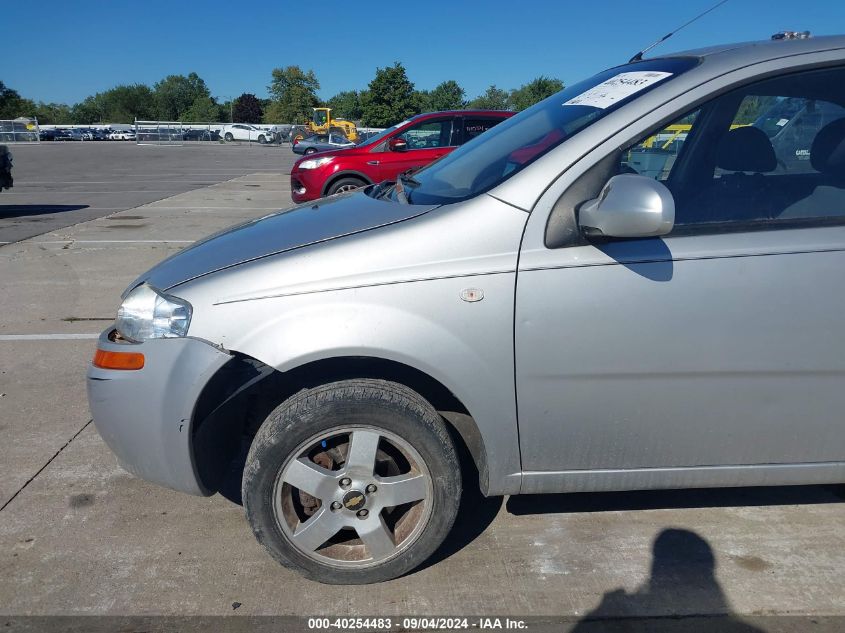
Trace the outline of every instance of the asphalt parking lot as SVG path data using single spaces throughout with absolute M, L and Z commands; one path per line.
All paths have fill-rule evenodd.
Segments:
M 563 616 L 606 631 L 628 617 L 706 627 L 722 615 L 767 631 L 798 630 L 840 630 L 845 623 L 845 497 L 837 486 L 558 495 L 468 500 L 456 530 L 431 564 L 399 580 L 373 586 L 323 586 L 303 579 L 273 562 L 255 541 L 238 504 L 224 497 L 196 498 L 159 488 L 123 473 L 89 421 L 84 378 L 97 333 L 113 318 L 121 291 L 143 270 L 194 241 L 225 227 L 290 205 L 288 173 L 294 157 L 287 146 L 140 147 L 130 143 L 67 143 L 15 148 L 15 188 L 0 195 L 0 427 L 0 619 L 13 631 L 21 616 L 74 615 L 460 615 Z

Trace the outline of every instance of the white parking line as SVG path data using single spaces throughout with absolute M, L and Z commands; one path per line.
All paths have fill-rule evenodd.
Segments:
M 85 340 L 98 339 L 100 335 L 91 333 L 74 334 L 69 333 L 67 334 L 22 334 L 0 335 L 0 342 L 21 341 L 61 340 Z
M 174 189 L 170 190 L 125 190 L 103 191 L 42 191 L 36 192 L 38 196 L 59 194 L 65 196 L 81 194 L 92 195 L 119 194 L 134 194 L 147 193 L 162 194 L 167 193 L 172 194 L 189 193 L 181 189 Z M 34 195 L 33 192 L 22 191 L 12 192 L 6 191 L 3 196 L 29 196 Z
M 21 183 L 15 183 L 16 187 L 20 186 L 23 187 L 35 185 L 86 184 L 103 184 L 126 183 L 152 182 L 161 184 L 168 183 L 183 184 L 187 179 L 198 178 L 204 176 L 219 177 L 217 176 L 235 175 L 235 177 L 241 177 L 240 172 L 226 172 L 222 173 L 185 174 L 181 180 L 173 180 L 159 179 L 154 175 L 146 177 L 140 178 L 127 177 L 113 180 L 97 181 L 89 181 L 85 180 L 77 181 L 28 181 Z

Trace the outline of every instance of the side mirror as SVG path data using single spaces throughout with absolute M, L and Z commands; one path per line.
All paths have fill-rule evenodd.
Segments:
M 403 152 L 408 149 L 407 142 L 404 138 L 400 138 L 396 137 L 389 140 L 388 145 L 388 150 L 398 152 Z
M 580 207 L 578 216 L 579 226 L 586 235 L 613 237 L 650 237 L 668 234 L 674 226 L 675 206 L 671 192 L 661 183 L 646 176 L 631 174 L 621 174 L 611 178 L 603 188 L 598 198 L 584 202 Z

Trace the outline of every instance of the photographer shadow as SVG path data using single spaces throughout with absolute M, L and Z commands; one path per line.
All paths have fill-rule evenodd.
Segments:
M 722 633 L 764 633 L 760 629 L 745 622 L 731 611 L 730 605 L 715 576 L 715 556 L 708 542 L 693 531 L 674 528 L 663 529 L 653 542 L 650 578 L 642 586 L 631 594 L 621 588 L 605 593 L 600 604 L 571 628 L 571 633 L 621 633 L 631 631 L 645 631 L 660 633 L 718 631 Z

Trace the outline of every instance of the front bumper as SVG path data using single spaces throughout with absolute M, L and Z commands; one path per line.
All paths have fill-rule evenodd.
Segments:
M 215 373 L 231 359 L 231 355 L 197 339 L 188 338 L 156 339 L 137 344 L 114 342 L 109 338 L 111 328 L 100 335 L 98 349 L 117 352 L 141 352 L 144 356 L 144 367 L 139 370 L 122 370 L 102 369 L 90 364 L 87 375 L 88 400 L 94 423 L 100 435 L 114 453 L 125 470 L 145 480 L 194 495 L 207 495 L 211 493 L 202 483 L 198 475 L 192 450 L 192 420 L 195 406 L 203 389 Z
M 322 187 L 326 181 L 327 175 L 320 169 L 313 170 L 294 170 L 291 174 L 291 195 L 293 202 L 298 203 L 306 202 L 319 199 L 322 195 Z

